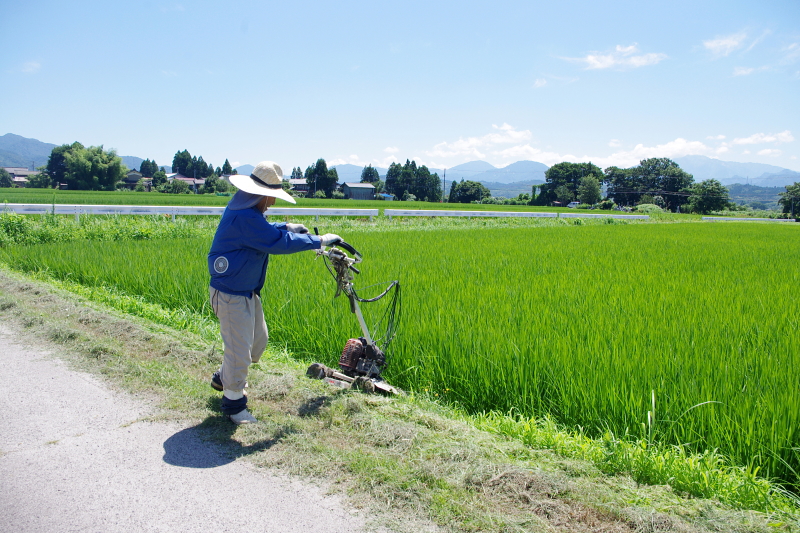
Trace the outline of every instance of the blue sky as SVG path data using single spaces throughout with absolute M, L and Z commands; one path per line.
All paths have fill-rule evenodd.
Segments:
M 174 2 L 0 1 L 0 135 L 8 132 L 58 144 L 78 141 L 169 164 L 176 151 L 186 149 L 218 166 L 227 158 L 235 165 L 273 159 L 287 169 L 310 164 L 321 156 L 331 164 L 381 165 L 412 159 L 438 169 L 481 158 L 499 167 L 523 159 L 546 163 L 589 160 L 601 166 L 633 166 L 642 158 L 699 154 L 731 161 L 768 163 L 800 171 L 800 1 L 762 1 L 456 2 L 347 2 Z

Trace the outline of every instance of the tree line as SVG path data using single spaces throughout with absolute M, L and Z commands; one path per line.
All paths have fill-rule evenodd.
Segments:
M 86 147 L 79 142 L 54 147 L 46 165 L 37 168 L 38 173 L 28 177 L 26 186 L 32 188 L 57 188 L 64 183 L 69 190 L 88 190 L 111 191 L 121 187 L 129 170 L 114 150 L 105 150 L 102 145 Z M 215 168 L 210 163 L 206 163 L 202 156 L 193 156 L 186 150 L 175 153 L 172 170 L 188 177 L 204 178 L 205 183 L 198 192 L 204 193 L 225 192 L 233 188 L 228 182 L 220 178 L 225 174 L 237 174 L 227 159 L 222 167 Z M 148 158 L 141 163 L 139 171 L 143 177 L 150 180 L 152 190 L 170 193 L 187 193 L 192 192 L 188 184 L 179 180 L 168 181 L 164 167 L 159 167 L 155 161 Z M 0 187 L 13 187 L 13 181 L 6 171 L 0 172 Z M 134 190 L 145 191 L 144 180 L 140 180 Z
M 702 213 L 722 210 L 734 207 L 727 190 L 718 180 L 710 179 L 696 184 L 692 175 L 680 168 L 679 164 L 667 158 L 652 158 L 639 161 L 639 165 L 629 168 L 609 167 L 603 170 L 591 163 L 577 163 L 563 162 L 552 166 L 545 173 L 546 182 L 540 186 L 533 187 L 530 203 L 534 205 L 550 205 L 557 201 L 564 205 L 577 201 L 582 204 L 595 205 L 603 198 L 602 185 L 606 188 L 605 197 L 622 206 L 631 206 L 639 204 L 653 204 L 670 211 L 688 211 Z
M 591 163 L 562 162 L 552 166 L 545 173 L 545 184 L 532 186 L 531 194 L 521 195 L 512 202 L 544 206 L 558 202 L 565 205 L 575 201 L 588 205 L 599 205 L 604 196 L 603 206 L 608 208 L 615 203 L 624 206 L 652 204 L 671 211 L 686 211 L 702 213 L 737 208 L 729 198 L 728 190 L 718 180 L 710 179 L 698 183 L 675 162 L 667 158 L 649 158 L 630 168 L 609 167 L 604 170 Z M 45 166 L 36 169 L 40 172 L 29 177 L 27 186 L 35 188 L 57 187 L 63 183 L 71 190 L 116 190 L 128 172 L 115 150 L 105 150 L 102 145 L 85 147 L 79 142 L 54 147 Z M 375 167 L 368 165 L 362 169 L 361 182 L 374 184 L 377 192 L 385 192 L 403 200 L 446 201 L 451 203 L 498 202 L 483 184 L 468 180 L 452 180 L 448 196 L 443 197 L 442 182 L 437 173 L 433 173 L 424 165 L 418 166 L 415 161 L 406 160 L 404 165 L 392 162 L 383 181 Z M 221 176 L 237 174 L 227 159 L 221 167 L 215 167 L 200 156 L 193 156 L 185 149 L 176 153 L 172 161 L 172 170 L 185 176 L 204 179 L 205 183 L 198 192 L 203 193 L 226 192 L 234 188 Z M 328 168 L 325 160 L 320 158 L 303 172 L 300 167 L 293 168 L 290 177 L 294 179 L 306 179 L 310 196 L 329 198 L 342 197 L 336 189 L 339 177 L 336 168 Z M 175 193 L 191 192 L 187 184 L 179 180 L 168 181 L 164 167 L 159 167 L 155 160 L 145 159 L 140 166 L 139 172 L 150 181 L 155 191 Z M 779 202 L 784 213 L 794 215 L 800 211 L 800 183 L 794 183 L 781 193 Z M 14 182 L 5 170 L 0 169 L 0 187 L 12 187 Z M 143 180 L 134 190 L 144 190 Z

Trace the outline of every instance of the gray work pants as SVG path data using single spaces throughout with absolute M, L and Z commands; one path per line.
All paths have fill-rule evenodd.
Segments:
M 224 390 L 244 391 L 249 364 L 258 362 L 266 347 L 268 339 L 268 330 L 264 319 L 261 298 L 255 293 L 250 298 L 225 293 L 210 287 L 210 301 L 213 309 L 220 322 L 220 327 L 224 345 L 224 357 L 220 372 Z

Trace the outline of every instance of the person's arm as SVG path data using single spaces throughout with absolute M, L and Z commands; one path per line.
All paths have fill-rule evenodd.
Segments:
M 308 234 L 292 233 L 278 226 L 282 224 L 285 228 L 285 223 L 270 223 L 261 217 L 246 217 L 243 221 L 242 233 L 241 237 L 243 246 L 255 249 L 268 254 L 286 254 L 309 250 L 316 250 L 321 248 L 321 239 L 317 236 Z

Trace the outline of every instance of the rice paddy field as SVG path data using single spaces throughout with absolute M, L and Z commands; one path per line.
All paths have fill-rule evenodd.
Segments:
M 496 226 L 467 221 L 454 226 L 349 223 L 338 226 L 319 222 L 320 232 L 337 232 L 365 255 L 356 286 L 363 297 L 375 296 L 393 279 L 401 280 L 402 318 L 385 377 L 403 389 L 427 393 L 475 412 L 494 410 L 538 417 L 549 415 L 562 424 L 596 435 L 609 431 L 618 436 L 685 446 L 691 450 L 717 450 L 737 464 L 758 468 L 763 475 L 797 488 L 800 468 L 800 321 L 796 296 L 800 280 L 800 227 L 796 224 L 609 224 L 539 223 L 526 226 Z M 87 241 L 1 247 L 0 261 L 14 268 L 139 296 L 146 301 L 208 317 L 206 256 L 214 230 L 206 228 L 183 237 L 119 242 Z M 313 252 L 271 258 L 263 299 L 271 342 L 286 346 L 299 357 L 335 365 L 345 340 L 361 333 L 345 299 L 334 299 L 334 281 Z M 363 305 L 369 323 L 376 323 L 384 311 L 382 302 Z

